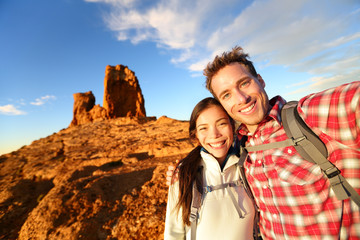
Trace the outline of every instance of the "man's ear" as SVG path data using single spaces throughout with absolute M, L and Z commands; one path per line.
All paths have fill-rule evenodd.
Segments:
M 262 78 L 260 74 L 259 73 L 257 77 L 259 82 L 263 88 L 265 88 L 265 84 L 266 85 L 264 80 Z

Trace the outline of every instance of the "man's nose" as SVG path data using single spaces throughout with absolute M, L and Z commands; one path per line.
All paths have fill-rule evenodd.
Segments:
M 247 103 L 248 98 L 249 96 L 244 92 L 238 89 L 236 89 L 234 94 L 235 96 L 235 100 L 237 104 L 242 104 Z

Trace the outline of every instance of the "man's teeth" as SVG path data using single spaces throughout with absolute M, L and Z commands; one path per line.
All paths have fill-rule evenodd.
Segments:
M 219 147 L 223 145 L 225 143 L 223 142 L 219 143 L 216 143 L 208 144 L 212 147 Z
M 253 103 L 253 104 L 248 107 L 248 108 L 240 110 L 240 112 L 245 113 L 243 112 L 248 112 L 254 107 L 255 103 Z

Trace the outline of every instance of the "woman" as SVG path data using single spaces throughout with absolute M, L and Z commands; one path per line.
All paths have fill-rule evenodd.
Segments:
M 166 216 L 164 239 L 205 239 L 237 239 L 252 239 L 255 212 L 253 202 L 242 184 L 240 167 L 238 163 L 239 159 L 233 146 L 234 134 L 234 123 L 218 101 L 213 98 L 206 98 L 199 102 L 195 107 L 191 115 L 189 130 L 190 138 L 198 141 L 198 146 L 185 158 L 177 166 L 179 171 L 178 176 L 179 180 L 170 186 L 169 191 Z M 199 205 L 199 208 L 194 208 L 194 205 Z M 198 197 L 202 201 L 195 201 Z

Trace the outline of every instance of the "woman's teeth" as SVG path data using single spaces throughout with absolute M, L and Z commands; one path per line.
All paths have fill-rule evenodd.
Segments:
M 210 146 L 216 148 L 221 146 L 224 145 L 225 141 L 224 142 L 214 143 L 209 144 Z

